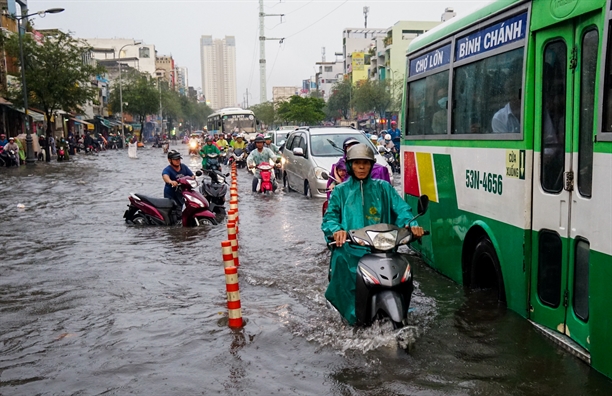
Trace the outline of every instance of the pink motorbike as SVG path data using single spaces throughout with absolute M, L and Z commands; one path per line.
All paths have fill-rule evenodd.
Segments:
M 209 203 L 205 197 L 197 190 L 197 181 L 190 177 L 182 177 L 177 180 L 178 184 L 176 188 L 181 192 L 182 196 L 183 204 L 179 203 L 174 200 L 165 198 L 155 198 L 133 193 L 129 197 L 129 205 L 123 216 L 127 224 L 142 225 L 177 225 L 182 224 L 183 227 L 195 227 L 205 225 L 216 225 L 217 221 L 214 213 L 209 210 Z M 199 171 L 195 175 L 202 175 Z

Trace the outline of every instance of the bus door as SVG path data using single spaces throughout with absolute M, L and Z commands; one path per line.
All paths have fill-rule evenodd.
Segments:
M 530 300 L 530 318 L 535 322 L 569 337 L 589 351 L 589 240 L 590 228 L 588 222 L 593 207 L 590 203 L 592 174 L 595 95 L 600 35 L 595 18 L 584 16 L 535 33 L 536 52 L 535 63 L 534 155 L 532 217 L 532 244 Z

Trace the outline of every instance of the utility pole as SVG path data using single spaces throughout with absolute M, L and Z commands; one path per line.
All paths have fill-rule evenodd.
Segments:
M 368 6 L 364 6 L 363 9 L 364 19 L 365 17 L 364 28 L 368 29 L 367 28 L 367 19 L 369 11 L 369 7 Z
M 265 38 L 265 26 L 264 17 L 269 16 L 281 16 L 281 24 L 284 14 L 264 14 L 264 0 L 259 0 L 259 25 L 260 57 L 259 61 L 260 65 L 260 103 L 265 103 L 267 100 L 266 73 L 266 71 L 265 40 L 279 40 L 281 44 L 285 38 Z
M 246 92 L 246 107 L 244 108 L 248 109 L 249 108 L 248 99 L 249 94 L 248 89 L 247 87 Z

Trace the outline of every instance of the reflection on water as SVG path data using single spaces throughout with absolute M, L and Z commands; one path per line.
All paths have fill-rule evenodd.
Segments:
M 411 258 L 416 284 L 408 330 L 393 331 L 389 323 L 379 323 L 367 329 L 348 328 L 324 302 L 329 255 L 320 230 L 321 200 L 309 200 L 299 194 L 282 192 L 268 197 L 250 194 L 250 177 L 240 170 L 240 288 L 245 327 L 234 332 L 227 327 L 226 290 L 219 243 L 226 238 L 226 226 L 186 229 L 179 227 L 128 227 L 122 218 L 130 191 L 161 197 L 163 186 L 160 172 L 168 162 L 160 149 L 141 149 L 138 160 L 129 160 L 125 151 L 104 152 L 97 156 L 76 156 L 74 161 L 0 170 L 0 233 L 3 248 L 0 269 L 0 394 L 22 395 L 43 394 L 241 394 L 258 395 L 281 394 L 355 394 L 378 395 L 411 394 L 575 394 L 610 394 L 611 384 L 576 359 L 555 348 L 513 313 L 484 303 L 483 294 L 464 294 L 463 289 Z M 198 170 L 200 159 L 186 156 L 185 162 Z

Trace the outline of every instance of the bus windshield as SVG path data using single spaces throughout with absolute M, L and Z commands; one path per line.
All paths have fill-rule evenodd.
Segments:
M 247 114 L 235 114 L 233 115 L 229 115 L 223 116 L 224 130 L 229 132 L 234 130 L 236 128 L 241 131 L 249 133 L 255 132 L 255 119 L 253 115 Z

